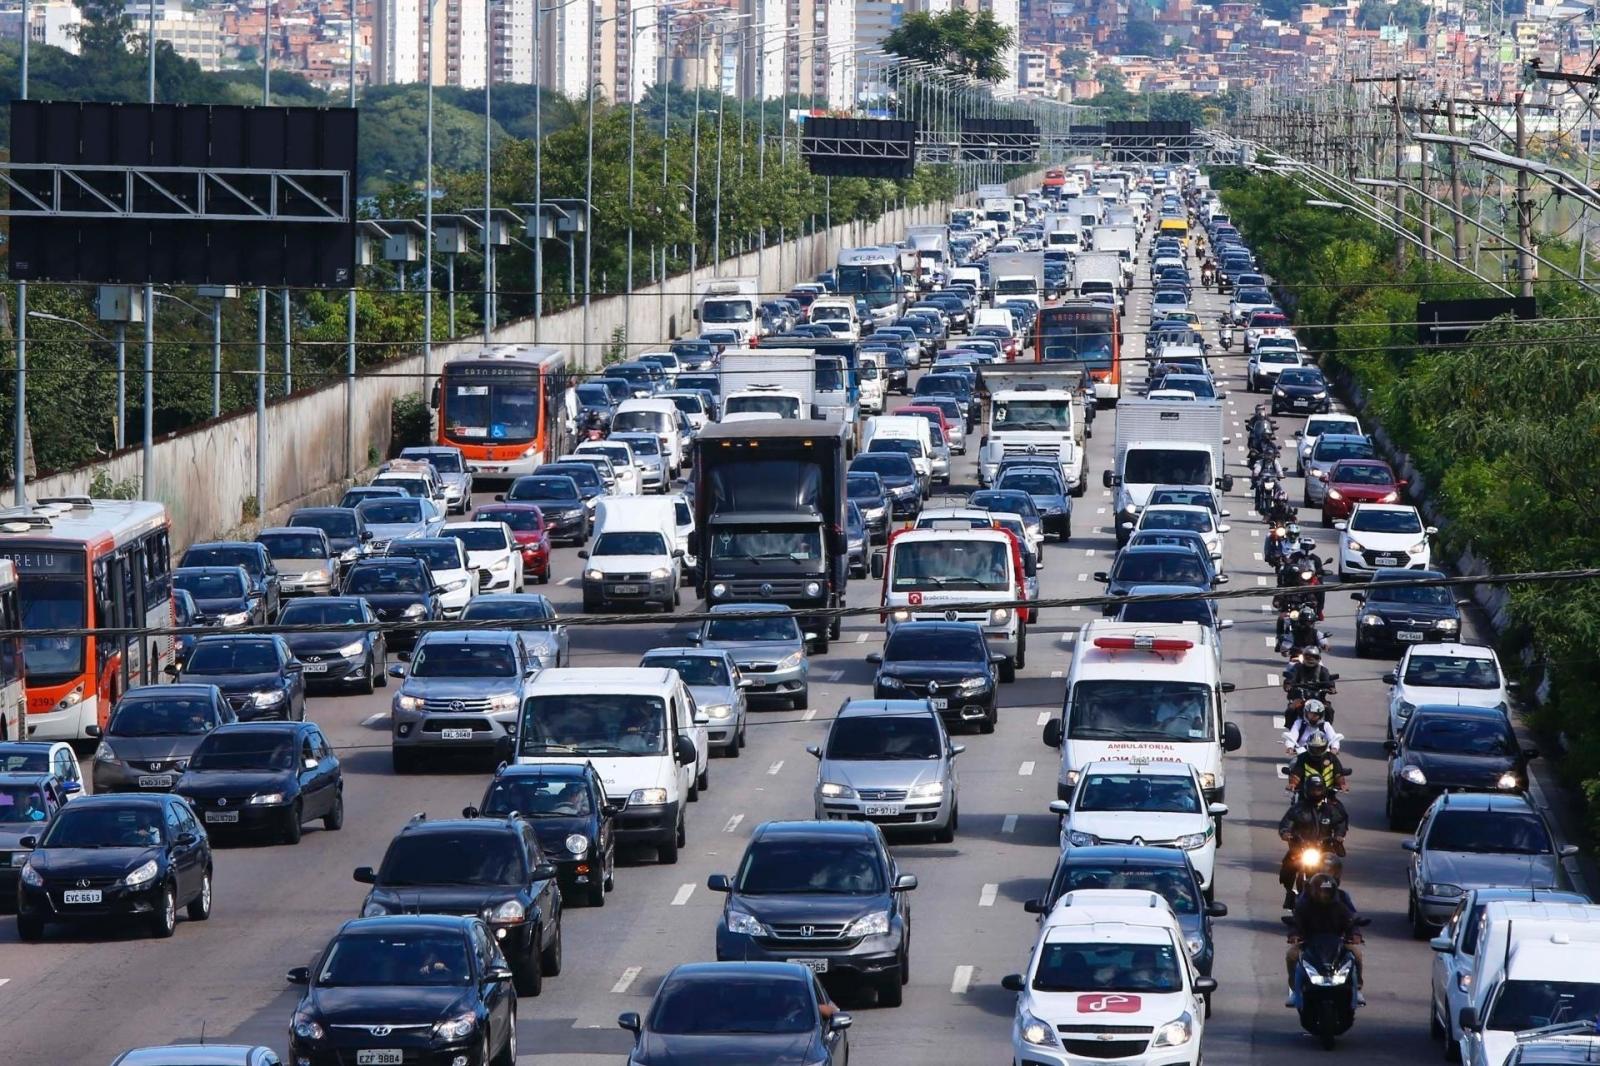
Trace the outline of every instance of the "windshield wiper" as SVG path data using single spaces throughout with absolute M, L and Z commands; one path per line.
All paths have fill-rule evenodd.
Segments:
M 572 745 L 550 742 L 533 742 L 522 745 L 522 751 L 555 751 L 569 753 L 577 753 L 578 749 Z

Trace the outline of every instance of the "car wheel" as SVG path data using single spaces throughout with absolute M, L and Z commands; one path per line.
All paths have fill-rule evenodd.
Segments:
M 282 828 L 282 839 L 285 844 L 294 845 L 299 843 L 303 834 L 302 817 L 302 805 L 297 799 L 286 814 L 285 822 Z
M 386 656 L 386 649 L 384 654 L 380 656 L 375 656 L 374 672 L 375 678 L 375 685 L 379 688 L 386 688 L 388 685 L 388 679 L 385 669 L 387 654 Z
M 517 1013 L 514 1001 L 510 1008 L 508 1018 L 508 1029 L 506 1036 L 505 1043 L 499 1056 L 494 1059 L 495 1066 L 515 1066 L 517 1053 Z M 487 1033 L 485 1037 L 486 1043 L 483 1054 L 488 1056 Z M 483 1061 L 489 1061 L 486 1057 Z
M 177 919 L 177 905 L 175 888 L 169 884 L 164 889 L 157 909 L 150 919 L 150 932 L 154 938 L 170 938 L 175 930 Z
M 550 569 L 547 563 L 544 570 L 536 576 L 536 583 L 541 585 L 548 584 L 550 580 Z
M 540 953 L 540 965 L 545 976 L 558 976 L 562 969 L 562 933 L 559 919 L 557 919 L 552 942 Z
M 980 734 L 988 735 L 994 733 L 997 723 L 997 703 L 989 707 L 984 717 L 978 721 L 978 730 Z
M 1011 658 L 1008 658 L 1000 664 L 1000 679 L 1002 683 L 1014 683 L 1016 679 L 1017 666 L 1015 660 Z
M 605 875 L 599 867 L 603 867 L 603 859 L 596 862 L 597 870 L 591 874 L 591 879 L 585 890 L 585 901 L 589 907 L 604 907 L 606 898 Z
M 189 919 L 196 921 L 204 921 L 210 917 L 212 905 L 212 871 L 208 868 L 204 874 L 199 894 L 187 904 L 187 915 Z
M 512 960 L 513 981 L 516 992 L 522 996 L 537 997 L 542 993 L 544 975 L 536 943 L 524 954 L 520 954 Z
M 1434 1004 L 1430 1003 L 1429 1010 L 1429 1017 L 1430 1037 L 1435 1040 L 1445 1040 L 1447 1035 L 1445 1030 L 1440 1023 L 1438 1013 L 1434 1006 Z M 1448 1062 L 1449 1057 L 1447 1053 L 1446 1057 Z
M 1308 489 L 1303 491 L 1302 498 L 1302 506 L 1309 508 L 1313 505 Z
M 415 753 L 409 749 L 397 748 L 392 748 L 392 768 L 395 774 L 408 774 L 416 771 L 416 762 Z
M 675 834 L 671 839 L 658 844 L 658 859 L 661 865 L 675 865 L 678 861 L 683 838 L 683 827 L 681 821 Z
M 1413 895 L 1410 905 L 1412 934 L 1415 939 L 1423 940 L 1430 939 L 1436 932 L 1435 927 L 1427 921 L 1419 903 Z
M 799 695 L 791 698 L 792 709 L 799 710 L 805 710 L 809 708 L 809 686 L 807 685 L 801 689 Z
M 903 999 L 903 974 L 907 973 L 905 966 L 900 966 L 892 973 L 884 977 L 878 987 L 877 1004 L 882 1007 L 898 1007 L 902 1005 Z
M 1015 658 L 1016 669 L 1020 670 L 1026 668 L 1026 626 L 1019 626 L 1018 641 L 1018 646 Z
M 958 807 L 954 807 L 947 825 L 934 831 L 933 840 L 937 843 L 948 844 L 953 842 L 959 827 L 958 818 Z
M 19 915 L 17 919 L 17 934 L 20 941 L 27 942 L 36 942 L 43 937 L 44 929 L 44 921 L 36 917 Z
M 599 613 L 600 609 L 600 605 L 598 599 L 586 593 L 583 597 L 582 604 L 582 610 L 586 613 Z
M 708 790 L 709 784 L 709 765 L 705 770 L 700 772 L 696 779 L 696 787 L 697 791 L 703 791 Z
M 377 685 L 375 665 L 369 657 L 358 689 L 364 694 L 369 695 L 373 693 Z
M 341 789 L 337 793 L 332 807 L 329 812 L 323 819 L 323 828 L 328 831 L 338 831 L 342 828 L 344 820 L 344 803 Z

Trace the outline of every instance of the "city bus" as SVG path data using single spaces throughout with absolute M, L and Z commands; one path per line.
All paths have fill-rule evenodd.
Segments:
M 16 568 L 27 701 L 27 723 L 29 739 L 68 741 L 87 738 L 86 726 L 104 727 L 113 704 L 130 685 L 156 683 L 173 660 L 174 640 L 170 635 L 149 636 L 133 633 L 113 638 L 89 634 L 25 636 L 27 630 L 70 629 L 170 629 L 174 624 L 169 514 L 161 502 L 67 498 L 42 500 L 32 507 L 0 511 L 0 556 Z
M 566 352 L 552 346 L 510 345 L 487 348 L 477 357 L 446 361 L 433 394 L 433 404 L 438 410 L 436 443 L 459 449 L 468 467 L 476 474 L 513 479 L 564 452 L 564 397 L 568 384 Z
M 0 740 L 21 739 L 21 720 L 26 698 L 22 640 L 19 635 L 0 636 Z M 15 634 L 21 627 L 17 570 L 14 563 L 6 559 L 0 559 L 0 635 L 9 632 Z
M 902 313 L 905 295 L 900 268 L 899 248 L 878 247 L 840 249 L 835 272 L 837 290 L 841 295 L 864 296 L 872 313 L 874 326 L 891 325 Z
M 1086 369 L 1093 380 L 1096 400 L 1116 401 L 1120 394 L 1121 364 L 1120 346 L 1121 336 L 1119 319 L 1115 307 L 1079 300 L 1043 307 L 1037 320 L 1034 349 L 1036 362 L 1065 364 Z

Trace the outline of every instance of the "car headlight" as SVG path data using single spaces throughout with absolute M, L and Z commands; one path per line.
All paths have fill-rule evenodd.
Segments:
M 425 604 L 413 604 L 405 608 L 404 612 L 404 617 L 411 619 L 419 619 L 424 617 L 427 613 L 427 608 Z
M 94 761 L 101 762 L 114 762 L 118 759 L 109 743 L 102 740 L 95 750 L 94 757 Z
M 32 887 L 42 887 L 43 883 L 43 879 L 31 865 L 31 863 L 23 866 L 19 875 L 22 882 Z
M 1415 545 L 1411 546 L 1408 550 L 1409 554 L 1414 556 L 1426 554 L 1429 550 L 1429 543 L 1425 540 Z
M 786 656 L 778 663 L 778 670 L 790 670 L 799 668 L 804 661 L 804 651 L 797 651 Z
M 980 676 L 976 677 L 966 678 L 961 680 L 959 687 L 962 692 L 974 692 L 981 691 L 989 685 L 989 680 L 987 677 Z
M 892 614 L 892 618 L 898 622 L 903 622 L 911 619 L 911 613 L 908 609 L 902 608 L 898 608 Z
M 152 859 L 143 863 L 124 876 L 123 883 L 128 887 L 136 887 L 150 882 L 158 875 L 159 869 L 157 862 Z
M 822 585 L 818 582 L 814 581 L 810 581 L 805 584 L 803 590 L 806 597 L 814 598 L 822 594 Z
M 1379 503 L 1394 503 L 1398 501 L 1400 495 L 1395 491 L 1390 491 L 1380 498 Z
M 1034 1046 L 1050 1048 L 1058 1047 L 1059 1043 L 1054 1028 L 1031 1014 L 1024 1012 L 1019 1020 L 1019 1033 L 1024 1043 Z
M 841 799 L 857 799 L 857 794 L 852 787 L 834 782 L 825 782 L 819 785 L 818 791 L 820 795 L 826 798 Z
M 876 680 L 876 683 L 883 688 L 892 689 L 903 689 L 905 685 L 904 681 L 896 676 L 880 674 Z
M 1360 624 L 1364 626 L 1380 626 L 1384 624 L 1384 620 L 1381 616 L 1374 614 L 1363 614 L 1360 619 Z
M 1406 781 L 1416 785 L 1426 785 L 1427 781 L 1426 776 L 1420 767 L 1412 765 L 1408 765 L 1402 768 L 1400 776 Z
M 460 591 L 466 589 L 470 583 L 468 578 L 458 578 L 442 585 L 441 591 L 448 593 Z
M 1361 552 L 1365 550 L 1364 546 L 1358 541 L 1352 538 L 1347 541 L 1347 546 L 1348 550 L 1356 552 Z
M 454 1017 L 436 1023 L 433 1032 L 436 1039 L 448 1042 L 462 1041 L 473 1034 L 477 1024 L 476 1016 L 471 1012 L 465 1012 Z
M 1205 950 L 1205 943 L 1203 938 L 1197 935 L 1191 935 L 1184 938 L 1186 947 L 1192 956 L 1198 956 Z
M 515 693 L 494 695 L 489 698 L 489 704 L 491 712 L 501 712 L 515 710 L 519 704 L 519 698 Z
M 419 711 L 423 709 L 425 702 L 424 698 L 405 694 L 400 694 L 395 697 L 395 705 L 397 709 L 407 711 Z
M 504 571 L 511 566 L 509 557 L 502 557 L 491 564 L 491 570 L 496 571 Z
M 391 912 L 383 902 L 377 900 L 369 899 L 364 905 L 361 916 L 364 918 L 386 916 Z
M 1437 622 L 1437 627 L 1443 631 L 1456 631 L 1459 627 L 1459 622 L 1454 619 L 1442 619 Z
M 1521 781 L 1518 775 L 1513 771 L 1509 771 L 1502 774 L 1497 780 L 1497 787 L 1509 790 L 1515 790 L 1521 788 Z
M 730 909 L 727 913 L 726 920 L 728 931 L 733 934 L 760 937 L 770 935 L 767 927 L 752 915 L 742 911 Z
M 1132 515 L 1137 514 L 1137 506 L 1131 502 L 1124 505 L 1122 509 L 1123 514 Z
M 526 920 L 526 910 L 524 906 L 519 900 L 512 899 L 503 902 L 486 913 L 485 920 L 492 923 L 513 924 L 519 924 Z
M 280 792 L 271 792 L 252 795 L 248 802 L 249 805 L 275 805 L 284 803 L 284 795 Z
M 728 590 L 726 585 L 722 583 L 716 583 L 711 588 L 712 597 L 719 598 L 725 595 Z
M 360 654 L 366 649 L 363 641 L 356 641 L 336 649 L 336 654 L 342 657 L 353 657 Z
M 1001 607 L 995 608 L 991 611 L 989 620 L 991 625 L 1000 625 L 1007 624 L 1010 620 L 1011 616 L 1011 612 L 1010 608 Z
M 300 1039 L 316 1041 L 324 1038 L 324 1029 L 312 1016 L 302 1013 L 296 1013 L 293 1019 L 292 1029 L 295 1036 Z
M 270 707 L 282 702 L 285 698 L 284 691 L 277 689 L 252 692 L 252 700 L 255 707 Z
M 1177 848 L 1183 850 L 1194 850 L 1203 846 L 1210 837 L 1205 831 L 1177 836 L 1174 843 Z
M 1079 847 L 1096 846 L 1101 842 L 1096 835 L 1074 830 L 1068 832 L 1068 842 L 1070 846 Z
M 732 706 L 729 704 L 717 704 L 704 707 L 703 709 L 707 717 L 711 719 L 718 720 L 730 718 L 732 713 Z
M 245 625 L 249 619 L 249 612 L 233 612 L 219 616 L 219 624 L 225 627 L 235 627 Z
M 1330 487 L 1328 491 L 1328 498 L 1331 500 L 1341 500 L 1344 498 L 1342 493 L 1335 489 Z
M 654 568 L 649 573 L 649 579 L 656 581 L 660 581 L 667 580 L 670 576 L 670 571 L 666 568 Z
M 1281 387 L 1274 386 L 1273 395 L 1277 397 L 1282 397 L 1286 395 L 1285 390 Z
M 1455 898 L 1464 894 L 1462 887 L 1454 884 L 1426 882 L 1423 886 L 1423 895 L 1428 896 L 1447 898 Z
M 1157 1029 L 1151 1043 L 1151 1047 L 1172 1047 L 1184 1045 L 1193 1038 L 1193 1019 L 1187 1012 L 1179 1018 L 1164 1025 Z
M 585 569 L 582 575 L 584 580 L 597 582 L 603 580 L 604 575 L 602 571 L 593 568 Z
M 588 837 L 579 833 L 575 833 L 568 836 L 564 843 L 569 853 L 580 858 L 587 853 L 590 843 Z
M 913 800 L 939 799 L 943 797 L 945 790 L 944 783 L 935 781 L 919 784 L 912 787 L 908 790 L 907 797 Z
M 634 790 L 629 795 L 629 805 L 644 805 L 649 806 L 665 804 L 668 800 L 666 788 L 643 788 Z
M 862 917 L 853 922 L 846 930 L 845 934 L 846 938 L 861 938 L 869 936 L 876 936 L 887 935 L 889 931 L 889 919 L 886 911 L 878 911 Z

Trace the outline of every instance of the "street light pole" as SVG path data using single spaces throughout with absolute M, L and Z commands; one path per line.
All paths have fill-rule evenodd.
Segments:
M 19 281 L 17 285 L 16 359 L 13 458 L 13 476 L 14 504 L 19 507 L 26 507 L 26 479 L 27 424 L 26 417 L 27 320 L 27 283 Z M 31 14 L 28 0 L 22 0 L 23 31 L 21 45 L 19 99 L 27 100 L 29 84 L 29 51 Z
M 434 285 L 433 262 L 434 142 L 434 84 L 436 64 L 435 20 L 434 16 L 437 0 L 428 0 L 426 26 L 428 46 L 426 102 L 426 160 L 424 237 L 425 241 L 423 298 L 424 310 L 423 373 L 420 384 L 425 395 L 428 388 L 428 378 L 432 370 L 432 345 L 433 289 Z

